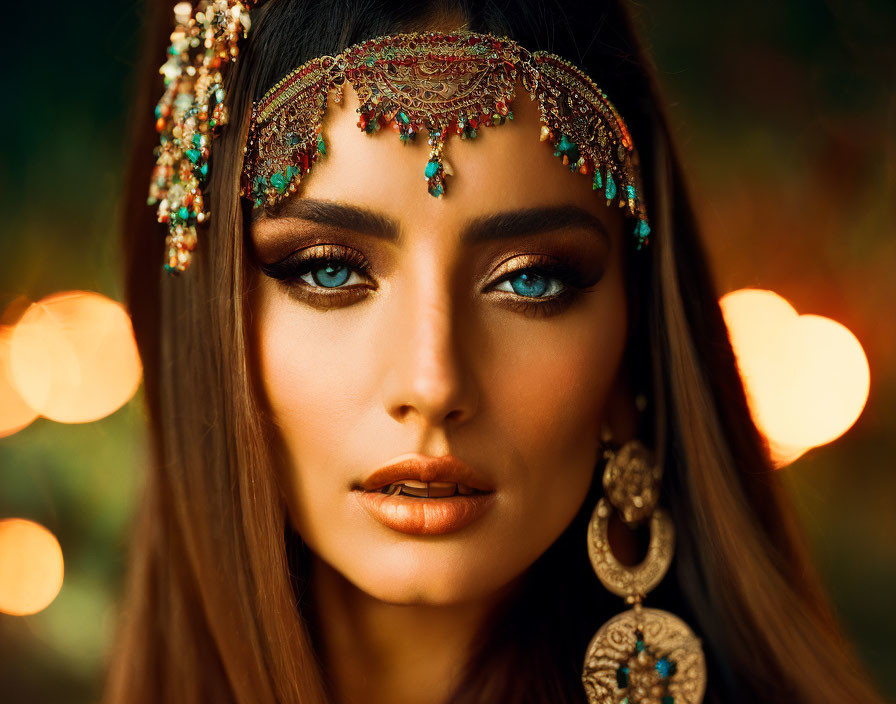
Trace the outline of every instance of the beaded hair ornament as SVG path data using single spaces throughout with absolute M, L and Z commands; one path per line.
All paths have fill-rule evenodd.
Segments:
M 615 202 L 635 219 L 634 233 L 637 250 L 648 245 L 650 230 L 643 195 L 638 155 L 623 119 L 602 90 L 580 69 L 553 53 L 527 50 L 509 38 L 460 30 L 452 32 L 412 32 L 379 36 L 350 46 L 335 56 L 317 56 L 290 72 L 252 106 L 239 193 L 259 207 L 273 206 L 294 193 L 316 160 L 328 152 L 322 125 L 332 90 L 335 102 L 341 102 L 346 80 L 353 86 L 360 100 L 358 127 L 369 134 L 391 125 L 404 144 L 426 129 L 430 151 L 423 173 L 430 195 L 444 197 L 447 177 L 454 172 L 443 154 L 448 135 L 474 139 L 482 127 L 502 124 L 511 119 L 517 78 L 539 108 L 541 136 L 569 169 L 591 177 L 593 190 L 602 190 L 608 205 Z M 226 121 L 220 66 L 237 55 L 237 41 L 249 26 L 246 3 L 223 0 L 201 0 L 192 14 L 182 8 L 165 67 L 166 91 L 156 110 L 161 141 L 149 202 L 158 204 L 158 220 L 168 224 L 166 270 L 173 274 L 186 269 L 196 242 L 195 225 L 208 219 L 200 188 L 208 172 L 209 144 L 214 132 Z
M 237 57 L 239 39 L 245 36 L 250 26 L 248 7 L 254 3 L 229 0 L 200 0 L 194 8 L 189 2 L 179 2 L 174 7 L 176 27 L 170 36 L 167 60 L 159 69 L 164 78 L 165 91 L 155 109 L 160 142 L 155 152 L 156 162 L 151 179 L 148 204 L 157 206 L 158 221 L 167 225 L 164 269 L 173 275 L 189 267 L 192 250 L 196 247 L 196 224 L 207 220 L 209 215 L 200 189 L 208 175 L 211 138 L 227 121 L 224 81 L 221 71 L 226 63 Z

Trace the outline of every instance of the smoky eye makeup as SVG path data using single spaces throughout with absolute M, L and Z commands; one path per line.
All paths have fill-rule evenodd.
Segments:
M 480 287 L 481 294 L 501 307 L 531 317 L 549 317 L 566 310 L 585 293 L 592 290 L 603 276 L 606 256 L 597 256 L 587 248 L 574 246 L 567 241 L 513 253 L 504 252 L 490 268 Z M 369 258 L 357 247 L 330 241 L 323 241 L 297 249 L 274 263 L 258 264 L 262 273 L 276 281 L 290 297 L 322 310 L 344 307 L 364 299 L 377 289 L 377 273 Z

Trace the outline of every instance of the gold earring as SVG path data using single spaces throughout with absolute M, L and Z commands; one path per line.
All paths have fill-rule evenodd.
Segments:
M 657 505 L 662 469 L 654 460 L 653 454 L 636 438 L 618 448 L 613 448 L 607 427 L 603 431 L 605 466 L 603 480 L 605 495 L 597 502 L 588 527 L 588 553 L 597 577 L 608 590 L 624 598 L 633 607 L 615 616 L 600 627 L 588 644 L 583 667 L 582 680 L 589 704 L 698 704 L 702 701 L 706 684 L 706 664 L 699 639 L 683 621 L 666 611 L 642 606 L 643 598 L 662 580 L 669 568 L 674 550 L 674 526 L 667 511 Z M 608 538 L 608 524 L 614 508 L 629 528 L 649 518 L 650 539 L 646 557 L 638 566 L 630 567 L 622 564 L 613 555 Z

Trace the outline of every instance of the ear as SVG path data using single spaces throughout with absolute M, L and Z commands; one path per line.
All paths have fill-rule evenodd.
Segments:
M 634 437 L 637 431 L 638 419 L 638 411 L 635 401 L 635 396 L 625 379 L 625 374 L 618 373 L 605 403 L 602 423 L 604 429 L 609 429 L 611 436 L 616 443 L 623 444 Z

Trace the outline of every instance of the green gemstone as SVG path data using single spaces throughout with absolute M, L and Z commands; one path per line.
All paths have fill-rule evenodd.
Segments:
M 182 206 L 178 211 L 177 216 L 183 221 L 188 220 L 190 214 L 188 209 L 186 206 Z
M 617 192 L 616 185 L 611 173 L 608 172 L 605 191 L 605 195 L 607 199 L 611 199 L 615 198 Z
M 443 186 L 441 182 L 440 182 L 434 186 L 429 186 L 429 193 L 435 197 L 439 197 L 443 194 L 444 190 Z
M 640 219 L 636 225 L 635 230 L 635 235 L 641 239 L 646 238 L 649 234 L 651 230 L 646 220 Z
M 636 197 L 635 189 L 633 185 L 629 184 L 626 186 L 627 198 L 630 199 L 635 199 Z
M 201 156 L 201 152 L 197 149 L 188 149 L 185 153 L 187 157 L 192 163 L 196 164 Z
M 317 147 L 317 151 L 321 154 L 326 156 L 326 146 L 323 138 L 321 134 L 318 134 Z
M 399 111 L 396 116 L 405 124 L 409 124 L 410 120 L 407 114 L 403 111 Z
M 597 190 L 603 188 L 603 183 L 601 174 L 599 168 L 595 173 L 592 185 L 593 190 Z
M 270 184 L 276 189 L 279 194 L 283 194 L 288 186 L 288 181 L 286 175 L 280 172 L 276 172 L 270 178 Z
M 439 162 L 434 160 L 430 160 L 427 164 L 425 168 L 425 175 L 427 179 L 431 178 L 440 170 L 441 166 Z
M 206 162 L 200 166 L 198 170 L 201 177 L 201 178 L 205 179 L 207 177 L 208 171 L 208 163 Z

